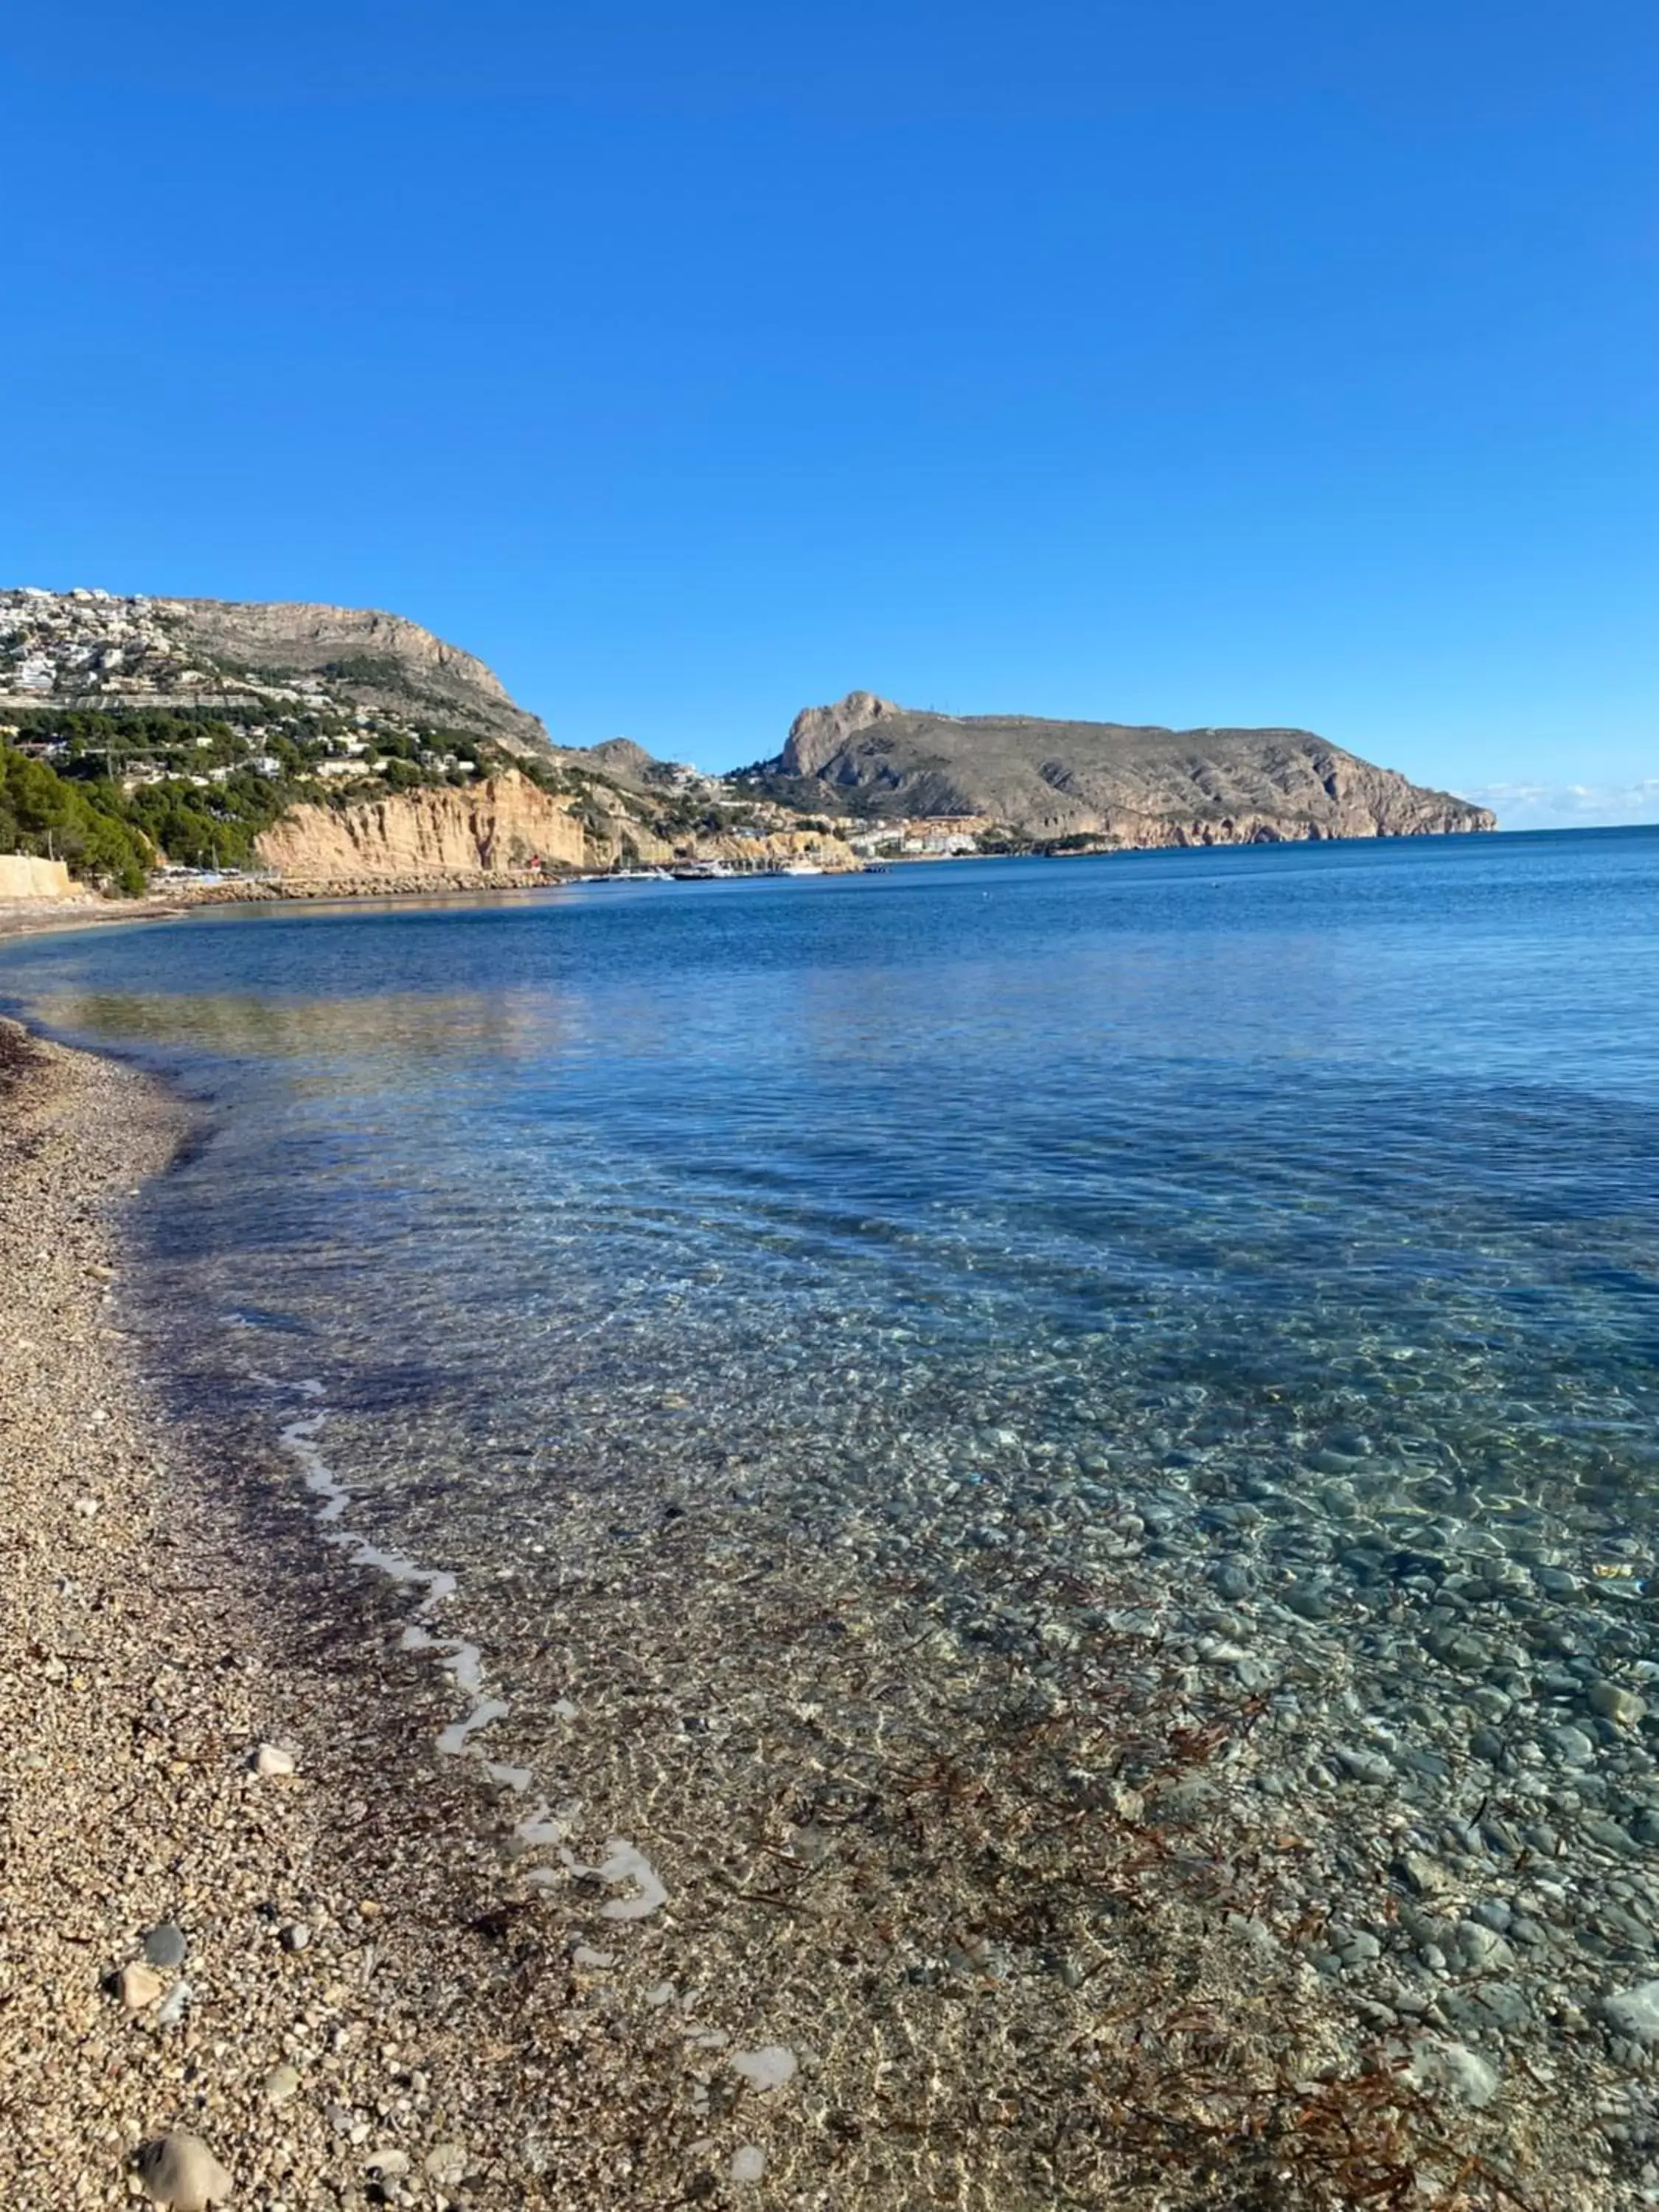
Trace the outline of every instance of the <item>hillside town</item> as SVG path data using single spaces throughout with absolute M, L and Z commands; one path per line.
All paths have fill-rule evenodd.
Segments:
M 146 884 L 308 883 L 524 881 L 660 868 L 690 876 L 823 873 L 967 856 L 995 844 L 988 817 L 963 814 L 876 818 L 869 812 L 808 811 L 743 775 L 710 775 L 617 737 L 589 748 L 560 747 L 501 690 L 488 669 L 398 619 L 322 608 L 232 608 L 83 588 L 60 593 L 22 586 L 0 592 L 0 750 L 16 765 L 0 795 L 0 844 L 20 862 L 20 883 L 64 863 L 83 881 L 132 892 Z M 228 657 L 225 636 L 258 642 L 260 659 Z
M 28 586 L 0 591 L 0 743 L 70 775 L 99 776 L 126 801 L 163 792 L 206 793 L 210 811 L 221 811 L 255 778 L 270 792 L 266 813 L 297 800 L 365 798 L 435 786 L 463 788 L 513 762 L 547 789 L 577 798 L 617 823 L 615 847 L 653 842 L 685 858 L 701 837 L 739 848 L 723 856 L 741 867 L 744 847 L 763 848 L 780 837 L 805 841 L 799 855 L 838 865 L 957 857 L 978 851 L 994 826 L 983 816 L 926 816 L 874 820 L 866 814 L 803 812 L 730 776 L 706 775 L 685 762 L 661 761 L 623 738 L 590 748 L 508 744 L 441 719 L 446 703 L 385 657 L 347 656 L 313 666 L 234 665 L 204 651 L 193 603 L 80 587 L 62 593 Z

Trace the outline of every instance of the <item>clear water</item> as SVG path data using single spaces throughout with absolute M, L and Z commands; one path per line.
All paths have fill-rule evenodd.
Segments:
M 959 2136 L 930 2172 L 991 2171 L 963 2099 L 1012 2057 L 989 2030 L 929 2010 L 954 1972 L 1009 1991 L 1048 1975 L 1046 2011 L 1088 2005 L 1087 1929 L 990 1907 L 957 1841 L 928 1852 L 899 1822 L 872 1850 L 891 1909 L 878 1913 L 843 1851 L 822 1889 L 869 1940 L 858 1973 L 738 1903 L 759 1852 L 811 1864 L 853 1787 L 954 1767 L 1000 1777 L 1008 1729 L 1077 1728 L 1065 1771 L 1136 1776 L 1097 1747 L 1111 1679 L 1172 1712 L 1267 1701 L 1237 1778 L 1269 1821 L 1297 1790 L 1333 1807 L 1326 1888 L 1384 1878 L 1341 1833 L 1342 1791 L 1358 1789 L 1386 1835 L 1480 1863 L 1482 1817 L 1547 1825 L 1583 1899 L 1549 1971 L 1591 2000 L 1625 1955 L 1592 1925 L 1613 1881 L 1583 1822 L 1618 1820 L 1633 1848 L 1659 1788 L 1639 1730 L 1584 1722 L 1586 1685 L 1659 1675 L 1652 1574 L 1659 1428 L 1659 831 L 971 864 L 842 880 L 594 886 L 531 898 L 364 908 L 226 908 L 180 923 L 33 941 L 0 951 L 0 999 L 66 1037 L 141 1057 L 210 1103 L 210 1138 L 161 1188 L 149 1217 L 154 1310 L 183 1390 L 273 1425 L 299 1417 L 374 1542 L 459 1578 L 443 1609 L 507 1712 L 469 1741 L 526 1779 L 549 1887 L 625 1837 L 662 1875 L 695 1974 L 654 1916 L 635 1923 L 648 1969 L 691 1980 L 733 2033 L 806 2051 L 831 2102 L 856 2108 L 908 2064 Z M 1540 1772 L 1482 1765 L 1470 1731 L 1501 1717 L 1541 1743 Z M 1564 1774 L 1544 1729 L 1586 1724 L 1598 1756 Z M 1386 1782 L 1334 1758 L 1358 1741 L 1382 1758 Z M 1063 1850 L 1030 1875 L 1052 1899 L 1068 1882 Z M 993 2201 L 1053 2187 L 1010 2166 Z M 870 1996 L 870 1945 L 898 1994 Z M 927 1896 L 892 1905 L 904 1864 Z M 1423 1969 L 1384 1953 L 1393 1990 Z M 1130 1663 L 1156 1632 L 1161 1673 Z

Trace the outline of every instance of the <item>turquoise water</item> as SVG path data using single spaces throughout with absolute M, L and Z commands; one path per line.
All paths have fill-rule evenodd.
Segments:
M 286 1329 L 359 1343 L 348 1387 L 435 1394 L 450 1416 L 546 1449 L 570 1359 L 684 1381 L 713 1336 L 773 1346 L 781 1327 L 907 1350 L 943 1418 L 1024 1347 L 1099 1341 L 1102 1363 L 1218 1389 L 1226 1409 L 1319 1423 L 1323 1397 L 1366 1390 L 1347 1367 L 1368 1332 L 1459 1392 L 1472 1364 L 1495 1413 L 1572 1455 L 1578 1480 L 1617 1497 L 1651 1479 L 1659 1059 L 1659 834 L 1637 833 L 1138 856 L 1103 864 L 984 864 L 837 882 L 592 888 L 534 902 L 362 910 L 225 909 L 183 924 L 21 945 L 0 959 L 0 988 L 65 1035 L 139 1054 L 215 1103 L 215 1137 L 162 1194 L 155 1255 L 193 1304 L 234 1276 Z M 1118 1433 L 1112 1448 L 1153 1462 L 1162 1447 L 1150 1422 Z
M 594 886 L 525 898 L 368 908 L 226 908 L 183 922 L 26 943 L 0 951 L 0 1000 L 67 1037 L 139 1057 L 207 1103 L 206 1137 L 155 1194 L 144 1258 L 155 1339 L 186 1401 L 275 1428 L 298 1418 L 374 1543 L 459 1579 L 446 1613 L 507 1711 L 475 1735 L 581 1852 L 629 1837 L 680 1900 L 702 1894 L 697 1836 L 769 1806 L 785 1836 L 813 1830 L 830 1712 L 846 1758 L 963 1756 L 1012 1711 L 1078 1720 L 1088 1671 L 1154 1626 L 1181 1694 L 1269 1700 L 1246 1787 L 1266 1809 L 1309 1789 L 1333 1808 L 1328 1881 L 1384 1880 L 1341 1856 L 1346 1791 L 1467 1879 L 1517 1879 L 1481 1822 L 1548 1834 L 1584 1902 L 1547 1933 L 1555 1984 L 1620 1973 L 1594 1822 L 1659 1844 L 1659 1784 L 1641 1732 L 1584 1714 L 1589 1684 L 1659 1677 L 1653 1562 L 1659 1455 L 1659 831 L 963 864 L 862 878 Z M 1392 2005 L 1426 1976 L 1379 1907 L 1380 1964 L 1297 1936 L 1322 1973 Z M 1520 1960 L 1521 2019 L 1450 2015 L 1467 2040 L 1548 2033 Z M 878 1693 L 842 1679 L 848 1638 L 911 1654 Z M 996 1938 L 1004 1978 L 1056 1972 L 1054 1932 Z M 935 1930 L 893 1966 L 918 2005 L 952 1942 Z M 860 2003 L 850 1989 L 829 2065 L 860 2079 Z M 733 1936 L 725 1966 L 746 2018 L 765 2011 Z M 1560 1759 L 1549 1729 L 1583 1723 L 1595 1757 Z M 953 2026 L 915 2034 L 972 2072 Z M 1509 1763 L 1470 1748 L 1498 1723 Z

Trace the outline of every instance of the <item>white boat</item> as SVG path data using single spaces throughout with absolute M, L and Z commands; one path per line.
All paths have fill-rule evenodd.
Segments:
M 701 881 L 728 878 L 733 872 L 720 860 L 690 860 L 676 865 L 671 872 L 674 881 Z
M 808 859 L 788 860 L 779 866 L 775 872 L 787 876 L 817 876 L 826 872 L 819 864 Z

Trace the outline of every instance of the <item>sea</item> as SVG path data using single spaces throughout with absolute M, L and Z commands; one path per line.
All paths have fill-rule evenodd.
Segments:
M 1650 1975 L 1659 1936 L 1659 829 L 955 862 L 846 878 L 591 883 L 545 892 L 345 905 L 248 905 L 0 946 L 0 1003 L 57 1036 L 150 1068 L 198 1103 L 200 1133 L 142 1210 L 138 1328 L 182 1414 L 260 1437 L 343 1574 L 388 1574 L 449 1700 L 438 1756 L 471 1758 L 509 1863 L 606 1956 L 641 2034 L 676 2007 L 716 2056 L 688 2076 L 689 2126 L 788 2175 L 836 2171 L 860 2204 L 915 2200 L 1054 2203 L 1098 2148 L 1091 2114 L 1132 1954 L 1153 2019 L 1159 1911 L 1188 1965 L 1210 1917 L 1406 2063 L 1450 2043 L 1502 2077 L 1608 2058 L 1597 2007 Z M 751 2057 L 750 2145 L 715 2069 L 724 2035 Z

